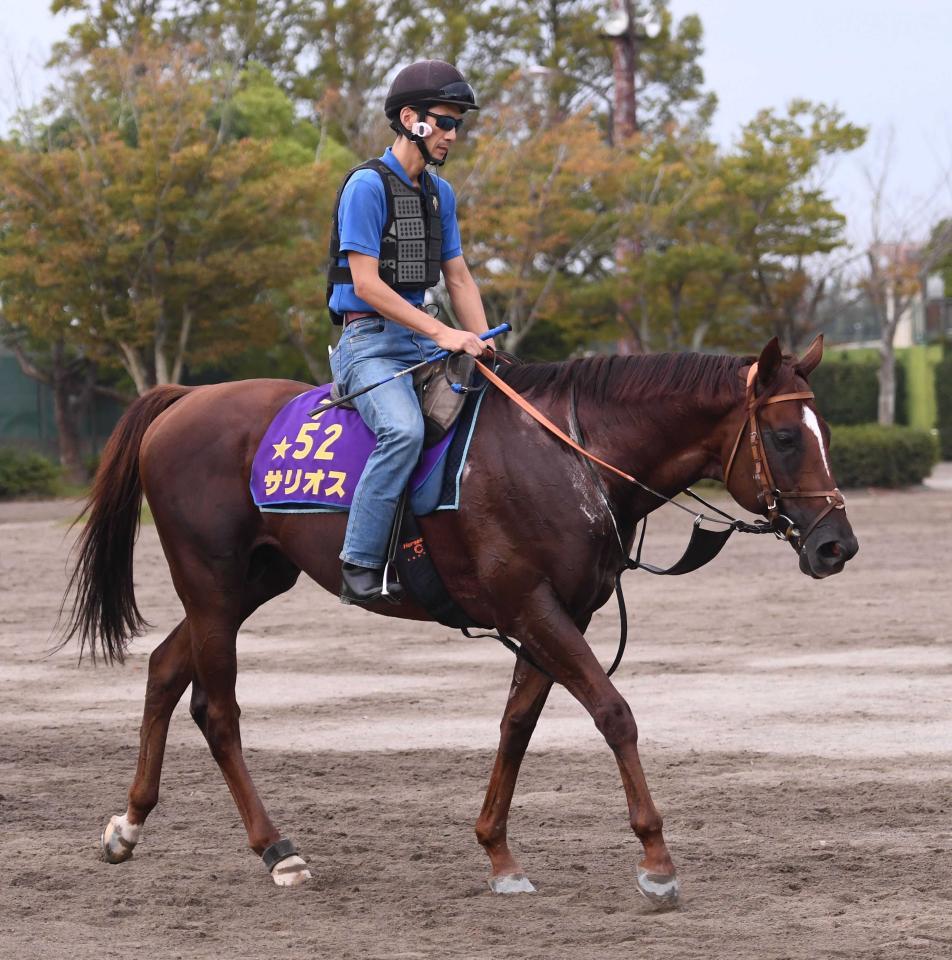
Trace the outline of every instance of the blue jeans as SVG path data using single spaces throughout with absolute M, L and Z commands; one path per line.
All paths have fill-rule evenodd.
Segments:
M 364 421 L 377 437 L 377 444 L 356 487 L 348 521 L 346 536 L 340 558 L 346 562 L 377 569 L 384 567 L 398 501 L 421 454 L 424 429 L 420 406 L 413 388 L 411 375 L 387 383 L 355 399 L 353 403 Z M 395 322 L 377 317 L 367 317 L 348 323 L 330 360 L 334 378 L 343 392 L 349 393 L 382 380 L 425 359 L 438 349 L 434 341 Z

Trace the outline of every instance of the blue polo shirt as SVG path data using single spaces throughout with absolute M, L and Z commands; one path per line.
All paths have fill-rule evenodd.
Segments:
M 338 224 L 341 254 L 352 251 L 379 258 L 381 241 L 387 217 L 386 193 L 381 176 L 373 170 L 363 169 L 353 174 L 348 181 L 341 197 L 338 214 Z M 441 261 L 445 262 L 463 254 L 457 219 L 455 195 L 449 183 L 441 178 L 433 177 L 437 181 L 442 231 Z M 330 301 L 331 310 L 342 314 L 349 311 L 372 312 L 374 308 L 356 296 L 352 284 L 334 284 Z M 411 181 L 389 146 L 380 159 L 411 188 Z M 418 306 L 424 302 L 425 287 L 397 290 L 409 303 Z M 338 258 L 339 265 L 347 265 L 346 255 Z

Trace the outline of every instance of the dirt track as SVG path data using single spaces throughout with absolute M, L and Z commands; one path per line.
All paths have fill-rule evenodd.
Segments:
M 509 833 L 539 894 L 493 898 L 485 884 L 488 863 L 471 834 L 491 764 L 512 661 L 508 653 L 490 641 L 466 641 L 445 628 L 391 623 L 351 609 L 306 582 L 255 615 L 239 638 L 243 740 L 262 796 L 311 864 L 315 881 L 295 890 L 276 889 L 248 849 L 235 806 L 183 704 L 173 719 L 160 803 L 131 862 L 113 867 L 96 861 L 98 835 L 110 814 L 121 812 L 134 765 L 147 655 L 181 616 L 152 527 L 142 531 L 136 567 L 140 606 L 157 629 L 137 642 L 126 669 L 75 668 L 75 650 L 42 659 L 62 589 L 68 540 L 63 505 L 0 505 L 0 853 L 0 958 L 325 958 L 687 958 L 946 957 L 952 955 L 952 600 L 951 490 L 853 495 L 848 508 L 862 548 L 844 575 L 818 584 L 798 574 L 792 552 L 765 538 L 735 538 L 714 565 L 670 583 L 630 574 L 626 584 L 635 637 L 618 679 L 639 720 L 643 760 L 683 884 L 686 906 L 675 914 L 650 914 L 634 890 L 637 855 L 614 762 L 581 709 L 560 690 L 549 699 L 520 780 Z M 686 523 L 672 512 L 653 521 L 648 540 L 649 559 L 673 560 L 687 536 Z M 588 633 L 605 663 L 613 653 L 616 613 L 609 608 Z

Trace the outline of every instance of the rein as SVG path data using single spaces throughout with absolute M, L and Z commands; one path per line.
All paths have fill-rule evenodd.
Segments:
M 724 471 L 724 481 L 726 485 L 745 431 L 749 427 L 755 484 L 759 487 L 758 499 L 764 503 L 769 520 L 750 523 L 733 517 L 687 488 L 681 491 L 720 515 L 720 518 L 706 516 L 651 488 L 638 479 L 586 450 L 577 417 L 574 384 L 570 401 L 570 429 L 578 439 L 569 436 L 477 358 L 475 364 L 483 376 L 521 409 L 565 444 L 583 457 L 611 520 L 616 539 L 625 563 L 615 576 L 615 592 L 619 608 L 621 627 L 618 650 L 606 676 L 611 676 L 620 664 L 626 647 L 628 627 L 620 576 L 628 569 L 641 569 L 657 575 L 678 575 L 691 572 L 715 558 L 734 531 L 757 534 L 772 533 L 779 539 L 789 541 L 798 554 L 815 528 L 833 509 L 845 509 L 845 500 L 838 489 L 818 491 L 781 491 L 776 488 L 762 444 L 758 416 L 759 409 L 768 404 L 787 401 L 815 399 L 812 390 L 790 393 L 759 400 L 754 393 L 758 365 L 755 361 L 747 373 L 746 392 L 747 419 L 742 423 Z M 695 519 L 690 541 L 682 558 L 665 570 L 640 560 L 647 526 L 647 516 L 643 522 L 635 558 L 628 557 L 604 483 L 592 464 L 597 465 L 658 498 L 692 515 Z M 813 498 L 825 497 L 828 505 L 812 522 L 805 534 L 801 534 L 791 519 L 779 511 L 780 499 Z M 524 649 L 500 632 L 496 634 L 480 634 L 498 639 L 517 656 L 551 679 L 550 675 L 534 661 Z M 710 531 L 699 526 L 703 520 L 727 525 L 723 531 Z
M 720 515 L 721 519 L 704 515 L 655 490 L 633 476 L 594 455 L 565 433 L 496 374 L 480 361 L 476 359 L 476 365 L 484 377 L 525 412 L 568 446 L 587 460 L 600 466 L 658 498 L 688 513 L 695 518 L 696 523 L 705 520 L 715 523 L 727 524 L 733 530 L 756 534 L 777 532 L 773 524 L 762 522 L 749 523 L 734 517 L 705 500 L 688 488 L 681 491 Z

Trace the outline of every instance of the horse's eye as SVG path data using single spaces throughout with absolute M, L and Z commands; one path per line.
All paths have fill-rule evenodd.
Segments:
M 799 442 L 799 432 L 792 430 L 777 430 L 772 432 L 772 437 L 777 446 L 780 448 L 788 449 L 793 447 Z

